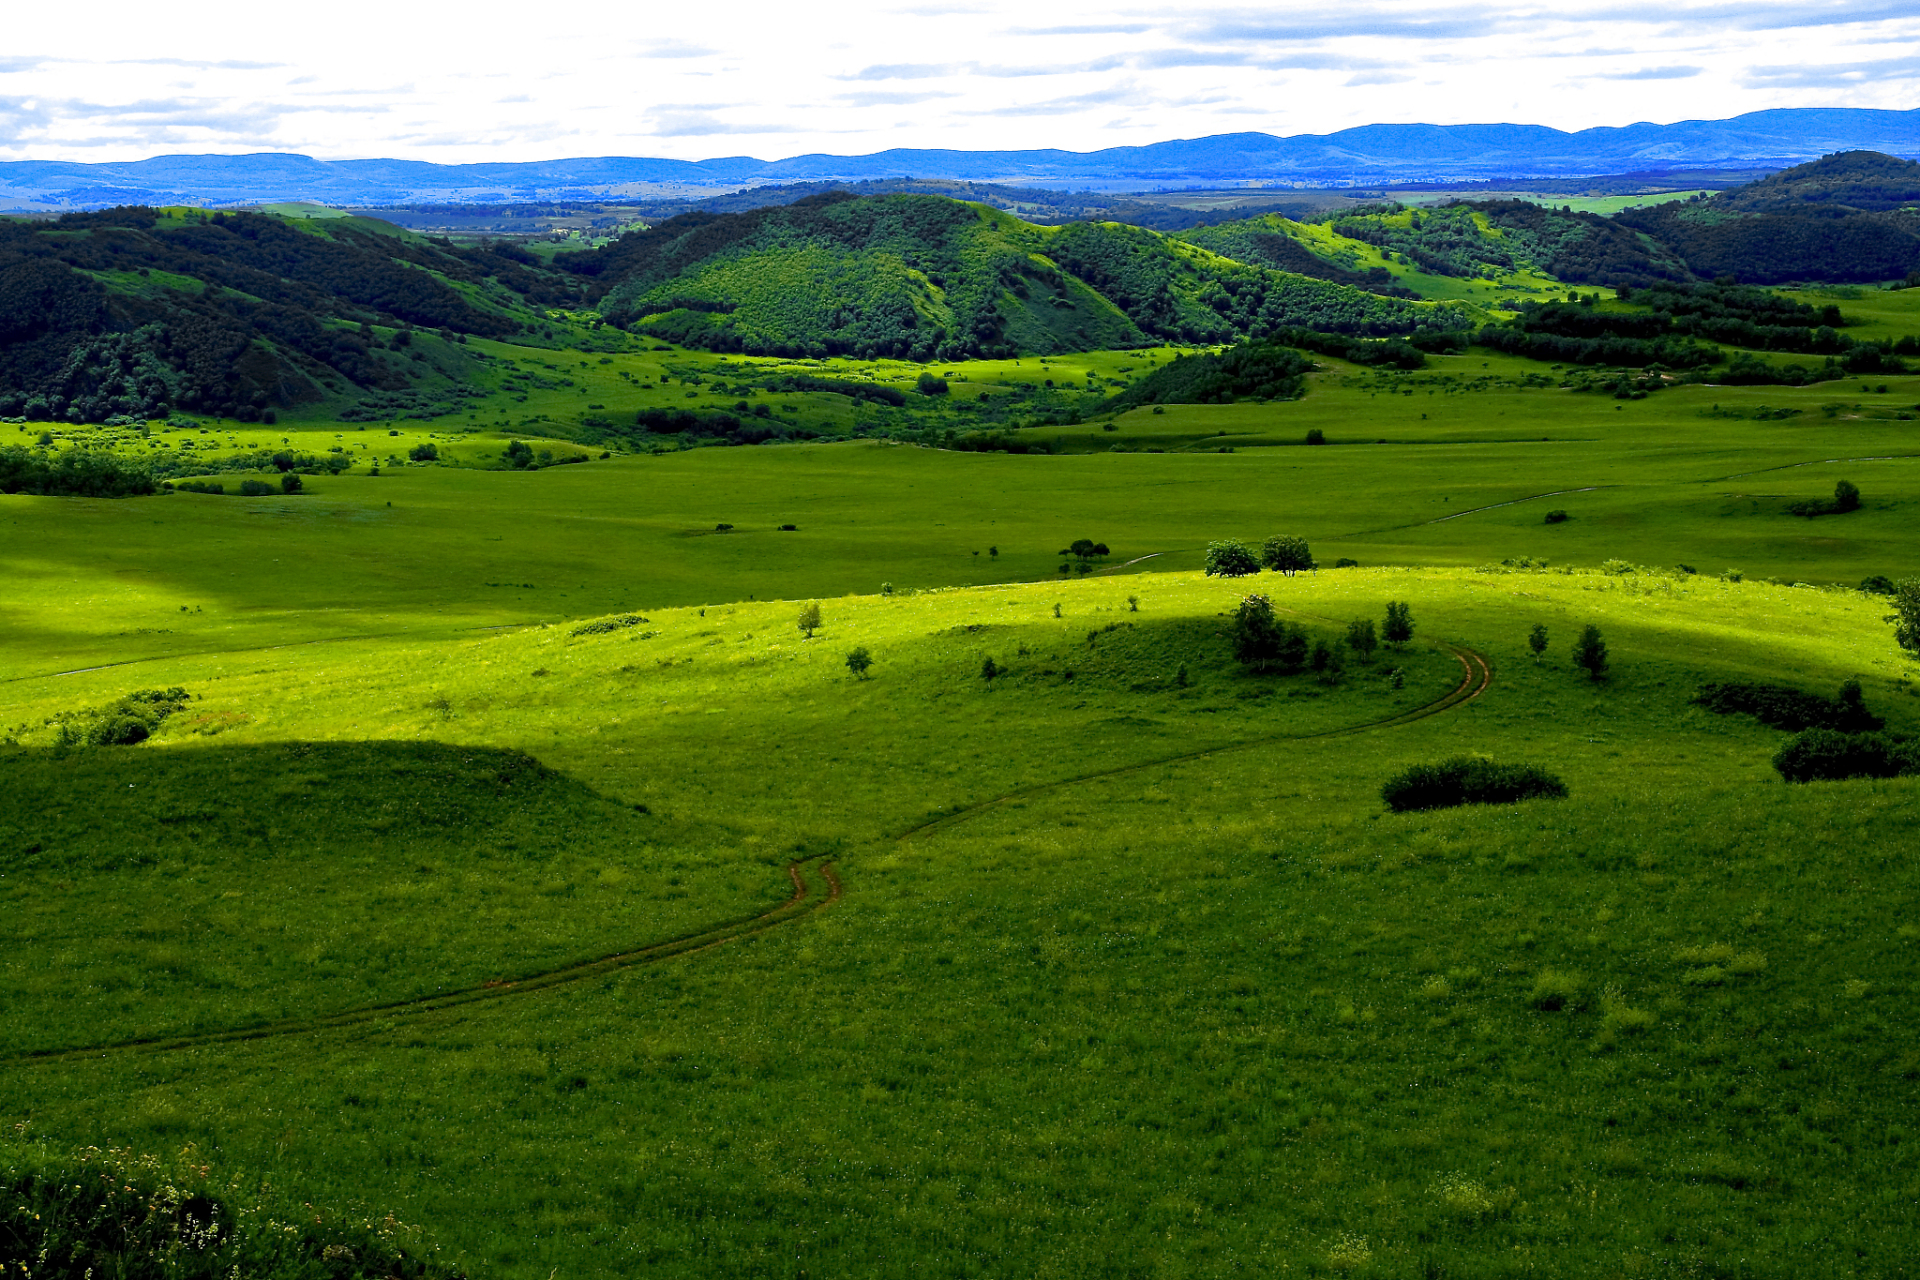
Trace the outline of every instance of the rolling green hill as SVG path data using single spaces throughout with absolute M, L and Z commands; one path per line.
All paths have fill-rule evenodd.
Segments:
M 683 215 L 566 264 L 598 282 L 601 310 L 612 322 L 687 345 L 759 355 L 841 355 L 943 360 L 1068 352 L 1152 342 L 1225 342 L 1289 325 L 1368 336 L 1464 327 L 1464 318 L 1450 311 L 1231 259 L 1146 229 L 1107 222 L 1040 228 L 984 206 L 913 194 L 859 198 L 832 192 L 787 205 L 728 215 Z

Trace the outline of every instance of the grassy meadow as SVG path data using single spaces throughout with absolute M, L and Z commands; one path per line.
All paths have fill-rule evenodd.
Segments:
M 585 410 L 734 402 L 717 356 L 646 349 L 492 353 L 546 379 L 436 421 L 224 423 L 113 441 L 119 449 L 343 448 L 354 465 L 292 497 L 0 498 L 0 1168 L 94 1146 L 198 1155 L 322 1220 L 395 1214 L 473 1276 L 1899 1276 L 1911 1269 L 1914 1133 L 1915 779 L 1784 786 L 1768 762 L 1786 735 L 1690 704 L 1706 681 L 1774 681 L 1826 694 L 1853 678 L 1892 731 L 1920 732 L 1915 673 L 1860 579 L 1915 572 L 1920 377 L 1787 388 L 1678 387 L 1626 402 L 1559 388 L 1563 371 L 1474 351 L 1401 375 L 1325 361 L 1299 402 L 1181 407 L 1027 431 L 1056 454 L 963 453 L 886 439 L 624 453 L 529 429 Z M 1408 601 L 1416 634 L 1329 677 L 1247 674 L 1231 656 L 1230 613 L 1253 590 L 1319 640 Z M 1391 773 L 1463 753 L 1548 767 L 1569 798 L 1394 815 L 1379 798 Z M 945 366 L 956 400 L 1042 379 L 1105 391 L 1167 351 Z M 60 749 L 61 718 L 172 685 L 191 699 L 140 746 Z M 1303 534 L 1323 568 L 1226 582 L 1199 573 L 1208 540 Z M 1571 666 L 1568 646 L 1586 624 L 1602 628 L 1613 667 L 1600 683 Z M 498 470 L 508 440 L 590 455 L 584 464 Z M 1854 480 L 1862 510 L 1808 521 L 1783 510 Z M 912 384 L 921 366 L 838 362 L 833 374 Z M 776 395 L 800 414 L 867 413 L 842 395 Z M 1082 536 L 1113 552 L 1083 574 L 1055 553 Z

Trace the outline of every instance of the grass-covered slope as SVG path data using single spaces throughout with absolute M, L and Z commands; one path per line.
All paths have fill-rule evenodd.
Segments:
M 890 356 L 924 360 L 1077 351 L 1149 341 L 1220 342 L 1289 325 L 1365 334 L 1404 333 L 1421 327 L 1458 328 L 1462 322 L 1435 309 L 1227 259 L 1140 228 L 1100 222 L 1043 229 L 987 208 L 929 196 L 854 197 L 832 192 L 783 206 L 725 215 L 687 214 L 568 262 L 606 291 L 599 305 L 608 318 L 687 345 L 752 354 Z
M 1910 985 L 1913 779 L 1785 787 L 1765 763 L 1785 734 L 1690 705 L 1704 682 L 1764 679 L 1826 692 L 1852 676 L 1894 730 L 1920 728 L 1875 599 L 1671 576 L 1359 569 L 1229 583 L 1185 573 L 825 600 L 811 639 L 795 626 L 799 600 L 653 610 L 643 626 L 528 631 L 450 643 L 411 638 L 104 671 L 8 685 L 9 718 L 39 720 L 125 693 L 132 681 L 181 682 L 200 697 L 147 744 L 51 759 L 36 740 L 4 758 L 7 1016 L 76 1055 L 6 1062 L 0 1097 L 36 1138 L 171 1152 L 194 1143 L 314 1205 L 399 1206 L 448 1264 L 476 1274 L 1187 1274 L 1625 1274 L 1760 1258 L 1762 1274 L 1897 1274 L 1911 1247 L 1898 1203 L 1920 1173 L 1901 1133 L 1920 1046 L 1900 1008 Z M 1242 672 L 1223 618 L 1252 589 L 1327 641 L 1396 600 L 1412 602 L 1414 641 L 1348 662 L 1338 680 Z M 1569 798 L 1392 815 L 1378 797 L 1387 776 L 1464 752 L 1551 769 Z M 656 963 L 633 951 L 686 921 L 742 921 L 793 895 L 792 862 L 809 905 L 761 932 Z M 1613 674 L 1598 685 L 1567 661 L 1567 642 L 1588 622 L 1605 630 Z M 486 974 L 474 1000 L 341 1013 Z M 184 1047 L 122 1045 L 128 1026 L 191 1027 Z M 551 956 L 632 958 L 542 986 Z M 303 1013 L 251 1040 L 217 1037 L 294 1007 Z M 329 858 L 300 820 L 356 838 Z M 1539 623 L 1552 643 L 1536 666 L 1525 637 Z M 874 658 L 863 680 L 843 660 L 858 645 Z M 454 817 L 480 838 L 436 835 Z

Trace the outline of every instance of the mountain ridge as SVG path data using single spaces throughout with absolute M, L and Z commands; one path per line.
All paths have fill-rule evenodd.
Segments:
M 1572 176 L 1693 166 L 1782 167 L 1834 152 L 1866 149 L 1920 158 L 1920 109 L 1781 108 L 1724 119 L 1602 126 L 1571 132 L 1531 124 L 1368 124 L 1326 134 L 1231 133 L 1080 152 L 1052 149 L 985 151 L 897 148 L 854 157 L 815 153 L 770 160 L 735 155 L 695 161 L 614 156 L 455 164 L 384 158 L 326 161 L 294 153 L 162 156 L 124 163 L 0 161 L 0 200 L 19 208 L 78 209 L 137 202 L 237 204 L 303 199 L 339 205 L 605 197 L 637 194 L 644 188 L 901 177 L 1023 182 L 1338 182 Z

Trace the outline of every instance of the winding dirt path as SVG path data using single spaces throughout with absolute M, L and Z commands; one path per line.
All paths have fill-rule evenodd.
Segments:
M 1324 740 L 1410 724 L 1478 699 L 1492 683 L 1493 669 L 1485 656 L 1467 647 L 1438 642 L 1462 664 L 1462 679 L 1450 692 L 1430 703 L 1378 720 L 1307 734 L 1280 734 L 1229 742 L 1066 778 L 1038 783 L 936 815 L 896 834 L 896 841 L 942 831 L 1004 804 L 1054 790 L 1149 769 L 1277 743 Z
M 830 858 L 815 858 L 786 865 L 793 892 L 785 901 L 756 915 L 737 917 L 662 941 L 533 973 L 409 999 L 362 1006 L 326 1014 L 198 1034 L 150 1036 L 85 1046 L 0 1055 L 0 1064 L 29 1064 L 141 1052 L 156 1053 L 284 1037 L 357 1026 L 530 994 L 640 966 L 692 955 L 753 937 L 808 917 L 842 900 L 843 887 Z M 1324 740 L 1412 724 L 1478 699 L 1492 683 L 1493 667 L 1483 655 L 1465 646 L 1437 642 L 1460 662 L 1463 676 L 1452 690 L 1430 703 L 1370 722 L 1305 734 L 1281 734 L 1224 743 L 1012 790 L 935 816 L 896 834 L 897 841 L 941 832 L 1009 802 L 1091 781 L 1276 743 Z M 817 893 L 813 878 L 823 883 Z

